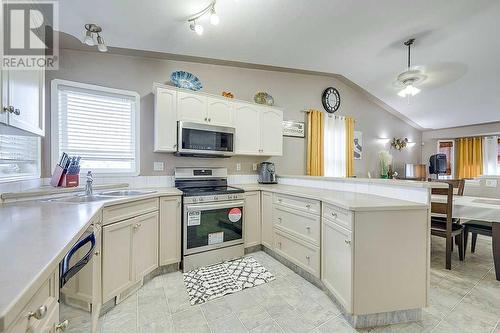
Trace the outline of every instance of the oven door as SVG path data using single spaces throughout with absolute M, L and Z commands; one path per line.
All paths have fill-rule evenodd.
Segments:
M 184 206 L 183 227 L 183 251 L 185 255 L 202 252 L 210 250 L 235 245 L 243 243 L 243 217 L 244 201 L 228 201 L 202 204 L 188 204 Z
M 234 155 L 234 137 L 235 129 L 230 127 L 225 127 L 186 122 L 178 121 L 178 143 L 177 145 L 178 153 L 182 155 L 201 156 L 207 155 L 216 157 L 221 155 L 221 157 Z

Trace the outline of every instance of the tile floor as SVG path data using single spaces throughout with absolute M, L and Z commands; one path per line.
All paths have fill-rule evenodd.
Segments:
M 138 291 L 102 317 L 101 333 L 164 332 L 191 332 L 195 333 L 208 332 L 270 332 L 355 332 L 342 317 L 337 308 L 324 293 L 263 252 L 252 253 L 256 259 L 276 276 L 275 281 L 214 300 L 201 305 L 191 306 L 185 291 L 181 273 L 177 272 L 159 276 L 148 282 Z M 449 271 L 444 269 L 444 239 L 432 237 L 430 306 L 424 310 L 423 319 L 418 322 L 362 330 L 358 332 L 474 332 L 500 333 L 500 283 L 495 280 L 492 260 L 490 239 L 478 239 L 478 245 L 475 254 L 471 254 L 469 249 L 464 263 L 458 261 L 456 250 L 453 259 L 453 269 Z

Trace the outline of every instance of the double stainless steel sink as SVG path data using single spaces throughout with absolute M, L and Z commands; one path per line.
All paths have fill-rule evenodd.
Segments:
M 158 191 L 150 190 L 114 190 L 112 191 L 105 191 L 90 195 L 80 194 L 64 197 L 49 199 L 44 201 L 57 202 L 81 203 L 102 201 L 120 197 L 127 197 L 143 195 L 148 194 L 155 193 Z

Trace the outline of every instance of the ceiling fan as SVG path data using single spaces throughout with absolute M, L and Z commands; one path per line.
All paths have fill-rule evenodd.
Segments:
M 407 97 L 414 96 L 422 90 L 416 87 L 424 82 L 427 78 L 427 77 L 422 70 L 415 68 L 411 68 L 411 47 L 416 39 L 412 38 L 404 42 L 404 45 L 408 47 L 408 57 L 407 70 L 401 73 L 397 77 L 397 85 L 401 88 L 398 94 L 401 97 Z

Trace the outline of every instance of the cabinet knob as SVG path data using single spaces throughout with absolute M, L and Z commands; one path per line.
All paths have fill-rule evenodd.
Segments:
M 306 204 L 306 208 L 310 209 L 311 205 L 310 204 Z
M 175 144 L 171 147 L 176 148 L 177 146 L 177 144 Z
M 204 121 L 207 122 L 208 120 L 207 116 L 206 118 L 205 116 Z
M 11 113 L 15 114 L 16 115 L 20 115 L 21 112 L 20 109 L 16 109 L 18 108 L 14 109 Z
M 282 202 L 282 199 L 280 198 L 279 197 L 278 202 Z
M 208 122 L 211 122 L 211 118 L 208 118 Z
M 310 256 L 306 256 L 306 258 L 308 261 L 309 263 L 310 259 Z
M 338 218 L 337 217 L 337 214 L 334 212 L 331 213 L 331 214 L 334 219 Z
M 306 227 L 306 228 L 308 232 L 310 231 L 311 227 L 309 226 Z
M 351 245 L 351 241 L 346 239 L 345 242 L 345 243 L 349 245 L 350 243 Z
M 142 226 L 141 225 L 140 223 L 135 223 L 137 224 L 134 224 L 133 228 L 136 229 L 137 229 Z
M 6 106 L 2 108 L 3 112 L 7 112 L 12 113 L 14 112 L 14 107 L 12 106 Z
M 65 331 L 69 326 L 69 322 L 68 320 L 64 320 L 64 321 L 56 325 L 55 326 L 56 331 Z
M 40 306 L 36 311 L 28 313 L 28 319 L 32 318 L 32 317 L 38 320 L 43 319 L 47 311 L 47 307 L 44 305 L 42 306 Z
M 278 242 L 278 246 L 281 248 L 282 245 L 281 242 Z
M 282 222 L 282 218 L 280 217 L 278 217 L 279 222 L 281 223 Z
M 99 251 L 95 251 L 94 255 L 97 256 L 101 253 Z

